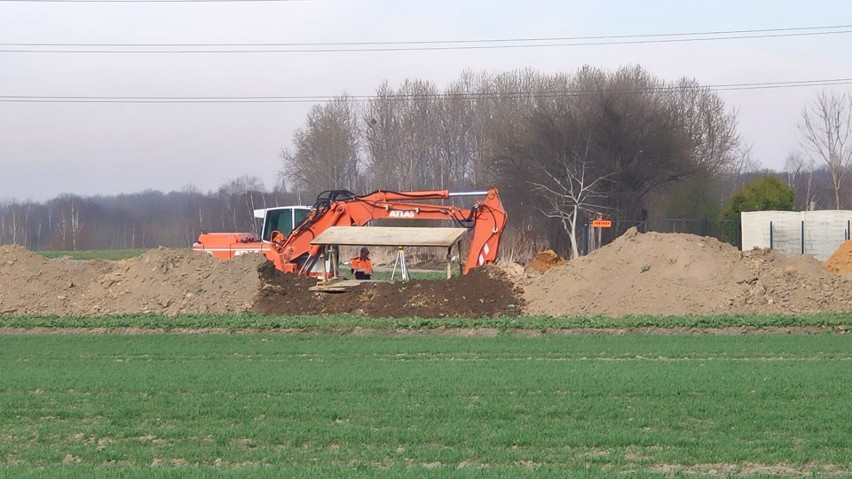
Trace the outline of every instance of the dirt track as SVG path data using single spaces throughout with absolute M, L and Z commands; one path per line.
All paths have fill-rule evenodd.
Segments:
M 760 250 L 742 252 L 714 239 L 682 234 L 636 233 L 634 229 L 607 246 L 583 258 L 544 269 L 543 274 L 513 263 L 490 267 L 446 281 L 414 281 L 407 283 L 367 283 L 341 294 L 308 292 L 315 280 L 278 273 L 259 256 L 246 255 L 227 262 L 186 250 L 154 249 L 137 258 L 119 261 L 78 261 L 65 258 L 49 260 L 18 246 L 0 246 L 0 314 L 97 315 L 150 312 L 167 314 L 252 311 L 267 314 L 356 314 L 378 317 L 468 317 L 530 315 L 653 315 L 841 312 L 852 310 L 852 284 L 845 276 L 852 268 L 852 254 L 838 255 L 829 261 L 834 273 L 809 256 L 791 257 Z

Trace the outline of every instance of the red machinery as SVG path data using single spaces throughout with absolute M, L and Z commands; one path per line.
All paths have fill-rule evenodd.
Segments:
M 334 226 L 363 226 L 376 219 L 449 220 L 472 231 L 467 261 L 462 272 L 467 273 L 470 268 L 492 263 L 496 260 L 501 235 L 506 225 L 507 217 L 496 188 L 491 188 L 485 192 L 465 193 L 452 193 L 447 190 L 411 192 L 394 192 L 381 190 L 361 196 L 345 191 L 335 190 L 322 193 L 313 207 L 299 206 L 255 210 L 255 217 L 264 218 L 263 233 L 259 241 L 247 233 L 202 233 L 192 248 L 198 251 L 205 251 L 223 259 L 250 252 L 263 252 L 280 271 L 315 275 L 322 271 L 318 263 L 322 246 L 310 244 L 313 239 L 328 228 Z M 419 200 L 445 200 L 453 196 L 485 195 L 470 208 L 415 202 Z

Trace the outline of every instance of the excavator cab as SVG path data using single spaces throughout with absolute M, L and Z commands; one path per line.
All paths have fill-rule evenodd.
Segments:
M 310 212 L 311 208 L 307 206 L 288 206 L 284 207 L 277 207 L 254 210 L 254 217 L 263 220 L 261 240 L 265 242 L 272 242 L 272 232 L 276 231 L 281 233 L 285 236 L 289 236 L 293 229 L 303 221 Z

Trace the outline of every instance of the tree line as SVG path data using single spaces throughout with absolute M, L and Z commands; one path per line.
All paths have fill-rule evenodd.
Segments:
M 333 188 L 368 190 L 468 189 L 499 185 L 513 224 L 543 237 L 547 243 L 569 255 L 577 254 L 579 226 L 597 215 L 622 223 L 646 220 L 653 210 L 651 194 L 667 192 L 673 185 L 737 174 L 745 170 L 749 159 L 737 133 L 736 118 L 715 93 L 691 80 L 661 81 L 639 67 L 626 67 L 610 72 L 586 66 L 572 74 L 544 74 L 530 69 L 493 75 L 467 72 L 443 91 L 426 81 L 404 81 L 396 90 L 385 82 L 366 104 L 345 95 L 310 110 L 304 127 L 295 132 L 292 147 L 284 150 L 282 174 L 295 190 L 312 192 Z
M 134 194 L 86 197 L 66 194 L 43 203 L 8 201 L 0 205 L 0 244 L 19 244 L 33 250 L 71 250 L 170 247 L 188 247 L 195 241 L 201 231 L 242 231 L 256 233 L 258 228 L 253 217 L 254 209 L 293 203 L 297 198 L 283 190 L 267 192 L 259 178 L 240 177 L 222 186 L 216 191 L 204 193 L 191 187 L 179 192 L 148 191 Z

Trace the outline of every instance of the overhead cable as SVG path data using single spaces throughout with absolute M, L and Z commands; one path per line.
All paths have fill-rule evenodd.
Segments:
M 759 29 L 725 30 L 694 32 L 610 35 L 555 37 L 533 37 L 449 40 L 394 41 L 348 42 L 312 42 L 268 43 L 22 43 L 0 42 L 0 46 L 6 47 L 11 46 L 44 47 L 45 46 L 62 47 L 250 47 L 343 46 L 409 45 L 434 44 L 502 43 L 507 42 L 533 42 L 617 39 L 694 36 L 705 35 L 725 35 L 809 31 L 852 29 L 852 25 L 832 25 L 830 26 L 795 27 Z
M 559 37 L 512 39 L 369 42 L 311 43 L 129 43 L 102 44 L 92 43 L 0 43 L 0 53 L 94 54 L 216 54 L 305 53 L 389 52 L 505 49 L 657 44 L 799 37 L 835 35 L 852 33 L 852 25 L 826 27 L 809 27 L 782 29 L 742 30 L 724 32 L 682 33 L 647 35 L 624 35 L 577 37 Z
M 400 101 L 428 98 L 455 98 L 471 100 L 505 98 L 552 98 L 574 96 L 586 96 L 609 93 L 639 94 L 661 92 L 673 92 L 704 89 L 714 91 L 760 90 L 803 87 L 852 85 L 852 78 L 808 80 L 777 82 L 759 82 L 697 85 L 669 85 L 654 87 L 594 90 L 567 89 L 561 90 L 533 91 L 449 93 L 427 95 L 395 94 L 385 95 L 342 95 L 333 96 L 323 95 L 301 96 L 252 96 L 188 97 L 96 96 L 46 96 L 4 95 L 0 96 L 0 102 L 37 103 L 318 103 L 344 98 L 358 102 L 367 102 L 378 99 L 384 99 Z
M 304 2 L 319 1 L 317 0 L 0 0 L 0 3 L 55 3 L 59 4 L 64 3 L 136 3 L 140 4 L 145 3 L 251 3 L 265 3 Z

